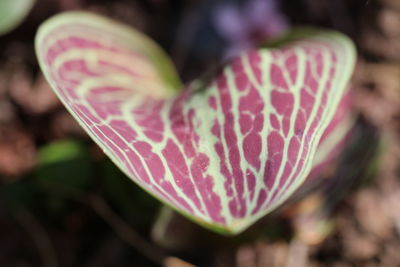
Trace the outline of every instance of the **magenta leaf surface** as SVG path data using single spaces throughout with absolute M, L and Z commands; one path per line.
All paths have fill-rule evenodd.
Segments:
M 322 152 L 320 159 L 315 159 L 318 145 L 325 143 L 328 150 L 334 148 L 341 139 L 337 125 L 333 119 L 338 107 L 344 96 L 354 65 L 355 52 L 351 41 L 339 34 L 330 32 L 321 33 L 278 49 L 259 49 L 247 52 L 236 58 L 201 91 L 196 80 L 178 94 L 179 81 L 168 59 L 154 43 L 134 30 L 98 16 L 76 12 L 59 15 L 49 20 L 40 28 L 36 41 L 36 48 L 41 67 L 53 89 L 71 113 L 93 139 L 115 163 L 134 181 L 153 195 L 180 212 L 201 224 L 222 232 L 233 233 L 241 232 L 257 220 L 283 203 L 306 180 L 313 166 L 320 164 L 330 155 Z M 332 132 L 340 137 L 334 138 L 329 138 Z M 325 130 L 327 137 L 321 141 Z

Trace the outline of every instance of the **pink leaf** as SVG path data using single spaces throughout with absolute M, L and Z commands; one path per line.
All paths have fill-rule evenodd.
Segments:
M 332 119 L 343 96 L 353 69 L 355 53 L 351 42 L 345 37 L 336 33 L 321 33 L 278 49 L 260 49 L 247 52 L 236 58 L 203 90 L 197 90 L 197 82 L 193 82 L 181 94 L 174 96 L 170 78 L 174 72 L 171 66 L 163 64 L 166 76 L 155 57 L 168 62 L 156 46 L 145 37 L 132 30 L 98 16 L 82 13 L 67 13 L 52 18 L 40 28 L 36 41 L 36 48 L 41 67 L 52 87 L 71 113 L 108 156 L 134 181 L 150 193 L 182 213 L 202 224 L 223 232 L 238 233 L 281 204 L 304 182 L 310 172 L 320 139 Z

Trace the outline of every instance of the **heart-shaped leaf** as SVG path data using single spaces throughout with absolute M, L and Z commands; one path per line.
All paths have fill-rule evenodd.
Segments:
M 167 58 L 156 45 L 144 36 L 133 30 L 98 16 L 81 13 L 66 13 L 52 18 L 40 28 L 36 41 L 37 54 L 43 71 L 54 90 L 75 118 L 111 159 L 133 180 L 150 193 L 182 213 L 200 223 L 221 232 L 238 233 L 287 200 L 309 175 L 320 139 L 332 119 L 343 96 L 354 66 L 355 53 L 351 41 L 337 33 L 320 33 L 277 49 L 260 49 L 247 52 L 238 57 L 210 82 L 205 86 L 195 81 L 177 95 L 170 89 L 179 87 L 175 73 Z

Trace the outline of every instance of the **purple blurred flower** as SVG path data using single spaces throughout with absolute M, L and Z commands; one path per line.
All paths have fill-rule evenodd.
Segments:
M 278 0 L 247 0 L 242 8 L 234 4 L 224 4 L 216 8 L 213 18 L 217 31 L 229 44 L 226 55 L 229 58 L 236 55 L 242 51 L 252 47 L 259 42 L 271 39 L 281 34 L 287 30 L 289 26 L 288 20 L 284 14 L 279 11 Z

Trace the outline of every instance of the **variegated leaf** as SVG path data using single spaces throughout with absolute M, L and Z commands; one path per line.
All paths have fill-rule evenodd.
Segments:
M 347 93 L 342 99 L 333 118 L 322 136 L 314 157 L 313 166 L 308 178 L 309 181 L 318 178 L 324 170 L 335 162 L 347 145 L 348 140 L 354 127 L 356 121 L 356 117 L 352 111 L 352 97 L 350 93 Z
M 260 49 L 247 52 L 234 60 L 204 88 L 195 81 L 175 97 L 168 88 L 169 84 L 163 84 L 162 72 L 145 46 L 138 49 L 138 44 L 147 43 L 158 55 L 162 55 L 149 40 L 132 30 L 98 16 L 81 13 L 68 13 L 51 18 L 40 28 L 36 41 L 37 54 L 43 71 L 54 90 L 75 118 L 111 159 L 133 180 L 150 193 L 182 213 L 202 224 L 220 232 L 238 233 L 281 204 L 302 184 L 310 173 L 317 147 L 326 128 L 331 121 L 342 98 L 353 68 L 355 55 L 352 43 L 344 36 L 334 33 L 321 33 L 278 49 Z

